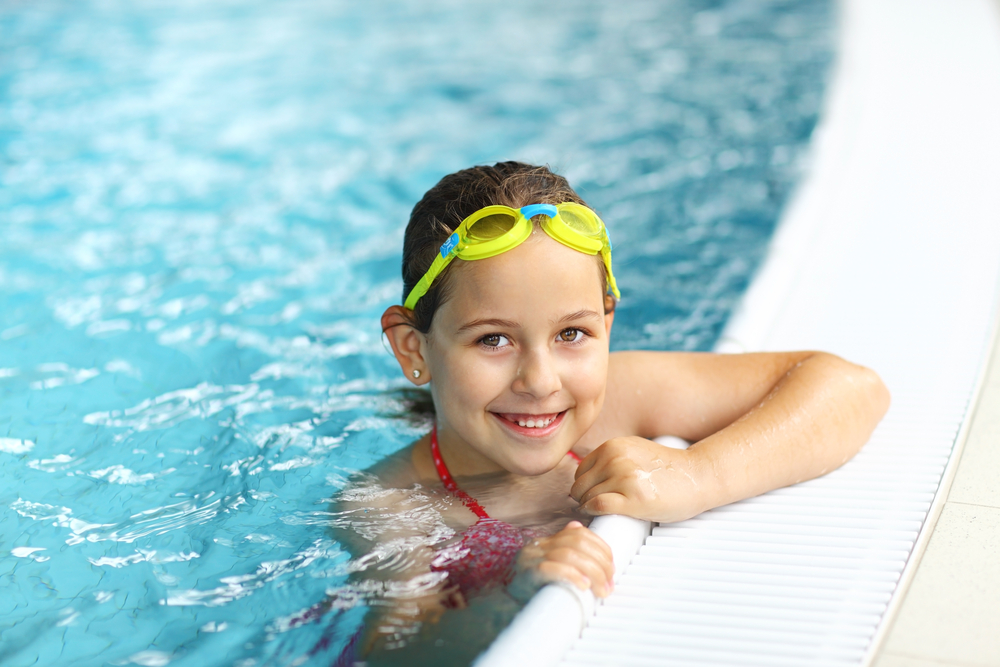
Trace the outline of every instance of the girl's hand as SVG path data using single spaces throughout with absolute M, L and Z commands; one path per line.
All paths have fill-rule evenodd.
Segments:
M 535 583 L 546 583 L 556 581 L 568 581 L 581 590 L 591 590 L 597 597 L 606 597 L 613 589 L 614 568 L 611 549 L 601 538 L 577 521 L 573 521 L 555 535 L 534 540 L 524 547 L 519 557 L 519 569 L 530 574 Z
M 569 494 L 581 504 L 581 510 L 593 515 L 620 514 L 653 521 L 672 522 L 687 519 L 719 504 L 718 499 L 723 495 L 717 492 L 714 477 L 693 451 L 669 448 L 640 437 L 618 437 L 605 442 L 582 460 L 576 473 L 576 480 Z

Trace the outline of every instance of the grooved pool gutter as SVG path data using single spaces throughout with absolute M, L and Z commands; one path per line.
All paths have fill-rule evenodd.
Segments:
M 547 586 L 477 662 L 480 666 L 587 665 L 862 665 L 871 662 L 889 611 L 894 608 L 928 537 L 966 432 L 992 337 L 1000 262 L 1000 23 L 989 0 L 842 0 L 839 58 L 823 115 L 813 139 L 811 170 L 782 218 L 767 259 L 720 340 L 718 351 L 824 349 L 878 370 L 894 395 L 891 410 L 858 457 L 825 477 L 712 511 L 685 522 L 654 527 L 648 539 L 646 523 L 620 517 L 601 517 L 593 526 L 613 544 L 618 572 L 616 591 L 602 604 L 563 586 Z

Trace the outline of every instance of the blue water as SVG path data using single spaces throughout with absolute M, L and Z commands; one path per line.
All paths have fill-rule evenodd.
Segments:
M 385 416 L 400 407 L 390 390 L 405 383 L 380 340 L 378 315 L 399 298 L 401 233 L 412 204 L 443 174 L 474 164 L 510 158 L 548 164 L 565 174 L 608 223 L 615 243 L 615 269 L 623 295 L 615 325 L 614 348 L 709 349 L 758 264 L 782 206 L 798 177 L 831 57 L 831 8 L 827 2 L 507 0 L 501 3 L 413 0 L 392 2 L 40 0 L 0 4 L 0 551 L 0 663 L 6 665 L 324 665 L 360 622 L 367 600 L 346 582 L 349 571 L 361 569 L 326 532 L 328 504 L 350 475 L 414 439 L 418 427 Z M 320 624 L 292 621 L 331 595 L 341 602 Z M 330 652 L 308 657 L 325 628 L 332 627 Z

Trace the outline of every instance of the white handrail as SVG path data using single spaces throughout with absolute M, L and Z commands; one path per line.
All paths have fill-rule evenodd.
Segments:
M 543 588 L 475 663 L 476 667 L 550 667 L 562 659 L 594 613 L 597 602 L 590 591 L 582 591 L 568 584 L 550 584 Z M 615 567 L 615 579 L 619 577 L 650 533 L 650 522 L 619 515 L 596 517 L 589 528 L 607 542 L 612 550 Z

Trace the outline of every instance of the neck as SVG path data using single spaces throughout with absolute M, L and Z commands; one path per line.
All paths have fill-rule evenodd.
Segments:
M 471 448 L 452 439 L 443 438 L 440 428 L 438 432 L 439 448 L 451 474 L 458 477 L 465 477 L 490 474 L 497 475 L 503 474 L 512 475 L 497 464 L 473 451 L 474 456 L 470 456 L 467 452 Z M 419 479 L 428 480 L 437 480 L 438 476 L 432 459 L 430 443 L 431 435 L 429 433 L 415 443 L 411 451 L 411 460 Z
M 464 442 L 452 431 L 446 427 L 437 429 L 437 436 L 439 448 L 449 470 L 453 476 L 469 476 L 491 474 L 509 473 L 503 468 Z

